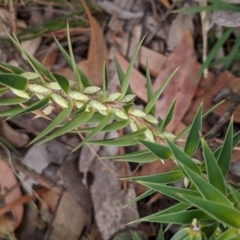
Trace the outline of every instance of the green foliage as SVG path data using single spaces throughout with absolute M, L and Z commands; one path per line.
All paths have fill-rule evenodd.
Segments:
M 103 90 L 93 85 L 75 63 L 71 47 L 70 35 L 68 32 L 69 55 L 55 38 L 56 43 L 69 65 L 73 68 L 78 83 L 73 83 L 63 76 L 52 73 L 48 70 L 34 58 L 26 53 L 21 47 L 20 43 L 16 37 L 11 37 L 11 39 L 25 56 L 35 72 L 30 73 L 4 63 L 0 63 L 0 93 L 12 92 L 16 96 L 9 99 L 5 98 L 0 100 L 0 105 L 8 105 L 13 107 L 0 113 L 0 115 L 10 118 L 32 112 L 39 114 L 49 105 L 56 106 L 62 109 L 58 116 L 54 119 L 48 125 L 30 144 L 38 142 L 43 143 L 69 132 L 87 132 L 88 136 L 73 149 L 78 150 L 83 144 L 88 144 L 104 146 L 128 146 L 138 144 L 142 144 L 145 149 L 141 151 L 127 154 L 104 157 L 103 159 L 113 159 L 130 162 L 144 163 L 159 160 L 163 162 L 173 159 L 176 165 L 171 171 L 154 175 L 123 178 L 127 181 L 134 181 L 145 186 L 150 189 L 131 201 L 128 205 L 144 198 L 156 192 L 161 193 L 177 201 L 175 205 L 149 216 L 136 220 L 135 222 L 144 221 L 169 224 L 177 224 L 181 226 L 178 232 L 173 236 L 172 240 L 191 239 L 240 239 L 240 195 L 237 187 L 229 183 L 226 178 L 230 166 L 232 149 L 240 139 L 240 133 L 233 134 L 233 121 L 230 122 L 223 144 L 213 153 L 206 140 L 201 136 L 202 120 L 209 112 L 202 114 L 202 104 L 198 110 L 192 124 L 180 134 L 175 136 L 165 131 L 172 118 L 176 101 L 173 102 L 163 120 L 155 118 L 155 106 L 157 100 L 170 80 L 177 70 L 173 73 L 157 91 L 153 92 L 149 71 L 147 70 L 147 83 L 148 103 L 143 112 L 133 105 L 134 96 L 129 85 L 130 77 L 137 54 L 144 39 L 139 44 L 126 73 L 122 69 L 116 58 L 115 60 L 118 74 L 121 85 L 121 93 L 109 94 L 107 90 L 107 73 L 105 64 L 103 70 Z M 120 137 L 95 141 L 90 141 L 96 134 L 102 131 L 106 132 L 121 129 L 129 125 L 133 132 Z M 188 182 L 184 188 L 175 187 L 173 183 L 184 180 Z M 183 134 L 188 134 L 184 147 L 179 146 L 179 140 Z M 199 161 L 196 157 L 196 151 L 203 151 L 204 162 Z M 164 239 L 164 232 L 162 226 L 156 239 Z M 138 235 L 133 232 L 133 239 L 141 239 Z M 92 123 L 96 123 L 96 127 L 88 126 Z

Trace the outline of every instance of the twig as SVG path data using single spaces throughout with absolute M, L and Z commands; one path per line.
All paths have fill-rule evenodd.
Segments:
M 222 126 L 228 122 L 230 117 L 231 117 L 233 113 L 236 109 L 237 107 L 240 103 L 240 88 L 237 93 L 236 93 L 232 99 L 226 112 L 222 115 L 218 121 L 212 128 L 208 133 L 206 136 L 207 138 L 211 138 L 217 134 L 222 127 Z

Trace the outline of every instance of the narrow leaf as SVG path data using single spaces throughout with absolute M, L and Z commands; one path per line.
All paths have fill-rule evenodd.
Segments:
M 169 146 L 174 156 L 177 161 L 178 162 L 191 169 L 197 174 L 200 175 L 201 173 L 201 171 L 197 164 L 185 153 L 180 148 L 170 141 L 171 140 L 166 139 L 167 143 Z
M 72 151 L 73 152 L 80 148 L 82 146 L 86 143 L 98 133 L 107 125 L 112 118 L 113 114 L 114 113 L 110 110 L 109 109 L 108 113 L 104 119 L 100 122 L 98 126 L 94 128 L 94 130 L 81 141 L 81 143 L 76 146 Z
M 157 91 L 151 99 L 146 106 L 144 110 L 145 113 L 149 113 L 150 111 L 156 103 L 160 96 L 163 91 L 169 82 L 178 70 L 180 67 L 177 68 L 177 69 L 173 71 L 173 72 L 164 82 Z
M 148 63 L 147 61 L 146 68 L 146 72 L 147 88 L 147 97 L 148 101 L 146 102 L 149 102 L 154 96 L 153 88 L 151 79 L 149 71 Z M 155 105 L 149 110 L 149 114 L 152 114 L 154 117 L 156 113 L 156 105 Z
M 140 143 L 142 144 L 154 154 L 161 159 L 169 159 L 172 155 L 172 153 L 170 149 L 169 148 L 169 147 L 162 145 L 147 141 L 143 140 L 139 140 Z
M 240 239 L 240 235 L 237 229 L 233 229 L 231 228 L 229 229 L 224 232 L 219 236 L 215 239 L 218 240 L 224 240 L 228 239 L 229 240 L 236 240 Z
M 233 120 L 232 118 L 229 124 L 225 138 L 219 155 L 217 161 L 222 173 L 224 177 L 227 175 L 230 165 L 232 156 L 233 142 Z
M 192 124 L 191 125 L 190 131 L 188 136 L 186 142 L 184 149 L 184 151 L 187 155 L 192 156 L 196 151 L 199 145 L 200 139 L 200 133 L 202 129 L 202 104 L 201 104 L 196 114 Z
M 124 77 L 121 88 L 121 95 L 120 99 L 122 99 L 126 94 L 130 94 L 128 93 L 127 92 L 128 88 L 130 84 L 130 79 L 132 71 L 133 70 L 135 61 L 136 61 L 137 55 L 143 42 L 145 38 L 144 36 L 138 45 L 136 49 L 130 62 L 127 70 L 125 75 L 124 76 Z
M 26 71 L 24 71 L 24 70 L 18 67 L 16 67 L 12 65 L 6 63 L 0 62 L 0 71 L 6 73 L 11 73 L 20 74 Z
M 16 98 L 0 99 L 0 106 L 17 105 L 15 104 L 23 103 L 29 100 L 29 99 L 17 97 Z
M 164 235 L 163 229 L 163 225 L 161 224 L 160 228 L 157 235 L 156 240 L 165 240 Z
M 185 172 L 190 180 L 195 186 L 198 190 L 199 193 L 207 200 L 214 201 L 223 204 L 227 206 L 232 206 L 231 202 L 228 200 L 226 196 L 212 185 L 206 181 L 201 177 L 193 171 L 187 167 L 183 166 L 183 168 Z
M 135 157 L 137 156 L 131 157 L 126 157 L 122 159 L 122 158 L 117 159 L 117 161 L 126 162 L 144 163 L 147 163 L 152 162 L 158 160 L 158 157 L 155 155 L 151 153 L 147 153 L 149 154 L 145 154 L 140 156 Z
M 83 112 L 83 113 L 78 115 L 69 122 L 64 125 L 64 126 L 57 130 L 52 134 L 50 135 L 42 141 L 40 142 L 41 144 L 43 143 L 51 140 L 68 132 L 84 124 L 93 116 L 94 110 L 93 108 L 90 108 L 89 112 Z
M 238 229 L 240 228 L 240 220 L 239 215 L 240 217 L 240 211 L 237 210 L 230 206 L 227 206 L 218 202 L 204 199 L 192 196 L 185 196 L 181 195 L 181 197 L 191 204 L 192 204 L 200 209 L 218 221 L 219 221 L 225 224 L 230 227 L 232 227 Z
M 161 123 L 159 127 L 159 131 L 161 132 L 165 131 L 165 130 L 167 126 L 171 120 L 174 112 L 176 102 L 176 98 L 171 105 L 165 117 L 161 122 Z
M 72 110 L 73 106 L 72 102 L 69 102 L 69 107 L 61 111 L 53 121 L 39 134 L 28 144 L 30 145 L 34 143 L 40 139 L 44 137 L 50 132 L 56 128 L 66 119 L 67 119 Z
M 207 171 L 207 175 L 209 183 L 225 195 L 226 193 L 226 188 L 225 181 L 223 175 L 215 158 L 209 147 L 204 139 L 202 137 L 201 141 L 203 150 L 204 158 L 206 166 Z
M 140 156 L 151 152 L 148 150 L 140 150 L 142 151 L 133 152 L 121 155 L 115 155 L 105 156 L 100 159 L 111 159 L 120 158 L 122 159 L 130 157 L 135 157 Z
M 1 84 L 5 86 L 19 90 L 26 90 L 27 86 L 27 79 L 21 76 L 15 74 L 9 73 L 1 73 L 0 76 L 0 84 Z
M 72 62 L 70 57 L 61 45 L 58 40 L 54 37 L 56 43 L 59 49 L 67 62 L 72 69 L 73 67 Z M 92 86 L 92 83 L 91 82 L 85 74 L 81 71 L 79 67 L 75 66 L 77 67 L 77 70 L 81 79 L 83 84 L 85 87 Z
M 104 61 L 103 66 L 103 102 L 105 102 L 107 98 L 108 82 L 107 70 L 106 65 L 106 61 Z

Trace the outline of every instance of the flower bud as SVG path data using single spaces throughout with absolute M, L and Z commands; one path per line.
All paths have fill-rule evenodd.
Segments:
M 103 104 L 95 100 L 91 100 L 89 104 L 91 106 L 97 110 L 107 110 L 107 107 Z
M 118 117 L 122 119 L 128 119 L 128 117 L 126 113 L 125 113 L 121 110 L 117 109 L 113 109 L 113 113 Z
M 106 101 L 108 102 L 112 102 L 118 99 L 121 95 L 121 93 L 112 93 L 111 95 L 110 93 Z
M 132 115 L 136 116 L 137 117 L 146 117 L 147 116 L 146 113 L 139 109 L 134 108 L 130 108 L 128 112 L 129 113 Z
M 69 91 L 69 96 L 74 100 L 83 101 L 87 101 L 89 99 L 86 95 L 76 91 Z
M 17 96 L 28 99 L 30 99 L 30 96 L 24 91 L 11 88 L 10 88 L 13 93 Z
M 131 102 L 135 97 L 135 95 L 134 94 L 131 94 L 124 96 L 124 98 L 120 100 L 120 102 L 125 103 Z
M 51 89 L 50 91 L 49 89 L 37 84 L 28 84 L 28 90 L 32 91 L 31 92 L 40 94 L 47 95 L 51 93 Z
M 54 90 L 61 90 L 61 88 L 57 82 L 48 82 L 50 83 L 46 83 L 45 87 L 46 85 L 46 87 L 51 89 Z
M 88 94 L 93 94 L 99 91 L 100 90 L 102 89 L 99 87 L 93 86 L 89 86 L 91 87 L 86 87 L 83 91 L 83 93 Z
M 57 94 L 52 94 L 51 96 L 54 101 L 60 106 L 63 108 L 68 108 L 68 101 L 66 100 L 61 96 Z

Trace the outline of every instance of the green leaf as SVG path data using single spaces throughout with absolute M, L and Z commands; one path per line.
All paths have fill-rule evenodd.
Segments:
M 130 62 L 127 70 L 125 76 L 124 74 L 124 78 L 122 82 L 121 91 L 121 95 L 120 99 L 122 99 L 126 94 L 130 94 L 128 93 L 127 92 L 127 91 L 129 87 L 130 83 L 130 79 L 132 71 L 133 70 L 135 61 L 136 61 L 137 55 L 143 42 L 145 38 L 144 36 L 138 45 L 136 49 Z
M 200 198 L 193 196 L 184 196 L 180 194 L 179 193 L 184 200 L 197 207 L 213 218 L 220 222 L 227 225 L 227 226 L 232 227 L 238 229 L 240 228 L 240 220 L 239 215 L 240 217 L 240 211 L 237 210 L 230 206 L 227 206 L 216 201 L 212 201 L 205 199 Z
M 163 173 L 152 175 L 145 176 L 141 176 L 131 177 L 121 178 L 121 180 L 137 181 L 148 182 L 154 183 L 169 184 L 178 181 L 184 176 L 181 170 L 176 170 L 174 171 Z
M 50 135 L 42 141 L 40 142 L 41 144 L 51 140 L 68 132 L 84 124 L 93 116 L 94 110 L 93 108 L 90 108 L 89 112 L 83 112 L 83 113 L 78 115 L 69 122 L 67 123 L 59 129 L 54 132 L 54 133 Z
M 72 69 L 73 67 L 71 59 L 67 53 L 56 38 L 54 37 L 56 43 L 59 49 L 67 62 Z M 77 68 L 77 70 L 81 79 L 82 82 L 85 87 L 92 86 L 92 83 L 91 82 L 85 74 L 75 65 Z
M 0 96 L 5 93 L 8 92 L 9 88 L 7 87 L 0 87 Z
M 231 199 L 231 197 L 233 198 L 234 206 L 238 209 L 240 209 L 240 194 L 239 190 L 237 190 L 232 186 L 229 184 L 228 183 L 228 187 L 227 185 L 229 192 L 228 198 Z
M 69 104 L 68 108 L 63 109 L 51 123 L 39 134 L 28 144 L 30 145 L 34 143 L 40 139 L 46 136 L 46 135 L 57 127 L 66 119 L 67 119 L 72 110 L 73 106 L 72 102 L 69 102 Z
M 130 139 L 122 138 L 122 137 L 120 138 L 110 139 L 94 141 L 89 142 L 90 145 L 94 145 L 107 146 L 129 146 L 133 145 L 138 144 L 138 141 L 137 140 L 133 138 L 128 138 Z M 142 135 L 144 139 L 146 137 Z
M 218 164 L 224 177 L 227 175 L 230 165 L 231 161 L 233 145 L 233 120 L 232 118 L 229 124 L 227 132 L 219 155 L 217 159 Z
M 7 118 L 8 121 L 11 118 L 15 117 L 28 113 L 38 110 L 44 107 L 49 103 L 50 99 L 50 98 L 51 97 L 47 96 L 42 99 L 35 102 L 29 106 L 25 108 L 20 112 Z
M 207 200 L 214 201 L 231 207 L 232 205 L 225 195 L 212 185 L 206 181 L 201 177 L 189 168 L 184 166 L 182 167 L 190 180 L 195 186 L 198 190 L 199 193 Z
M 155 194 L 155 191 L 151 189 L 149 189 L 137 197 L 126 204 L 123 208 L 125 208 L 132 204 L 133 203 L 141 200 L 142 199 L 143 199 L 153 194 L 154 192 Z
M 152 162 L 158 160 L 158 157 L 155 155 L 151 153 L 147 153 L 149 154 L 146 154 L 139 156 L 128 157 L 122 158 L 117 159 L 117 161 L 126 162 L 144 163 Z
M 118 77 L 120 81 L 121 85 L 122 85 L 124 78 L 125 75 L 121 67 L 117 58 L 116 57 L 115 55 L 114 58 L 116 68 L 118 75 Z M 131 94 L 133 93 L 131 89 L 130 84 L 129 84 L 126 94 L 126 95 Z
M 147 97 L 148 101 L 146 102 L 149 102 L 154 96 L 154 94 L 152 84 L 150 75 L 149 70 L 148 63 L 147 61 L 146 68 L 146 72 L 147 88 Z M 149 114 L 153 115 L 154 117 L 156 113 L 156 105 L 155 105 L 149 110 Z
M 63 91 L 67 94 L 68 94 L 69 86 L 69 82 L 66 77 L 63 76 L 59 74 L 55 73 L 53 73 L 53 75 L 56 80 Z
M 192 124 L 191 125 L 190 131 L 188 136 L 186 142 L 184 149 L 184 151 L 187 155 L 192 156 L 196 151 L 199 145 L 200 139 L 200 133 L 202 130 L 202 104 L 201 104 L 196 114 Z
M 67 21 L 67 38 L 69 51 L 70 55 L 71 63 L 72 70 L 73 68 L 74 75 L 78 84 L 79 89 L 82 90 L 82 84 L 81 77 L 77 68 L 77 66 L 75 62 L 72 46 L 71 40 L 70 37 L 69 25 Z
M 206 142 L 203 138 L 201 140 L 205 162 L 207 171 L 207 175 L 209 183 L 225 195 L 226 193 L 226 189 L 225 180 L 217 162 L 214 156 Z
M 106 65 L 106 61 L 104 61 L 103 64 L 103 102 L 105 102 L 107 98 L 108 82 L 107 70 Z
M 164 236 L 163 227 L 161 223 L 161 225 L 157 235 L 156 240 L 165 240 Z
M 175 224 L 190 224 L 194 218 L 201 219 L 211 219 L 207 214 L 200 210 L 194 209 L 196 210 L 189 210 L 187 211 L 185 210 L 177 212 L 170 213 L 162 215 L 160 211 L 160 214 L 152 216 L 151 215 L 139 220 L 150 222 L 166 223 Z
M 122 159 L 130 157 L 135 157 L 140 156 L 151 152 L 148 150 L 140 150 L 142 151 L 133 152 L 121 155 L 113 155 L 101 157 L 101 159 L 111 159 L 120 158 Z
M 22 112 L 22 111 L 24 108 L 20 106 L 15 106 L 17 107 L 14 107 L 10 109 L 0 112 L 0 117 L 5 117 L 9 116 L 16 115 L 21 112 Z
M 1 84 L 8 87 L 19 90 L 26 90 L 28 81 L 27 80 L 27 79 L 21 76 L 15 74 L 9 73 L 0 73 L 0 84 Z
M 82 146 L 86 143 L 98 133 L 107 125 L 112 118 L 113 114 L 112 110 L 109 110 L 108 113 L 104 119 L 100 122 L 98 126 L 94 128 L 94 130 L 81 141 L 81 143 L 76 146 L 72 151 L 73 152 L 80 148 Z
M 238 240 L 240 239 L 240 235 L 237 229 L 229 228 L 231 229 L 229 229 L 224 232 L 219 236 L 215 239 L 218 240 Z
M 161 132 L 165 131 L 165 130 L 167 126 L 171 120 L 174 112 L 176 102 L 176 98 L 171 105 L 164 119 L 164 121 L 163 119 L 159 127 L 159 131 Z
M 177 69 L 173 71 L 173 72 L 164 82 L 157 91 L 151 99 L 146 106 L 144 110 L 145 113 L 149 113 L 150 111 L 156 103 L 160 96 L 163 91 L 169 82 L 176 73 L 180 67 L 177 68 Z
M 0 106 L 16 105 L 20 103 L 23 103 L 29 100 L 29 99 L 17 97 L 16 98 L 0 99 Z
M 201 174 L 201 171 L 197 164 L 185 153 L 180 148 L 170 141 L 171 140 L 166 139 L 167 143 L 169 146 L 174 156 L 177 161 L 178 162 L 191 169 L 196 173 L 199 175 Z
M 0 62 L 0 71 L 5 73 L 9 73 L 20 74 L 26 71 L 23 70 L 23 69 L 16 67 L 12 65 L 6 63 Z
M 170 149 L 169 148 L 169 147 L 162 145 L 147 141 L 143 140 L 139 140 L 140 143 L 142 144 L 154 154 L 159 158 L 162 159 L 169 159 L 172 155 L 172 153 Z
M 193 239 L 192 232 L 189 228 L 183 228 L 179 230 L 171 239 L 172 240 L 191 240 Z
M 200 193 L 198 191 L 186 189 L 174 187 L 156 183 L 147 182 L 141 181 L 137 181 L 138 183 L 143 185 L 153 190 L 161 193 L 169 197 L 178 201 L 188 203 L 182 196 L 186 196 L 186 198 L 189 196 L 201 197 Z M 179 195 L 182 194 L 181 196 Z
M 195 78 L 195 81 L 198 81 L 203 72 L 205 68 L 207 68 L 215 57 L 218 51 L 221 47 L 226 41 L 232 33 L 233 31 L 233 29 L 228 27 L 222 36 L 216 43 L 209 53 L 206 60 L 202 65 Z

